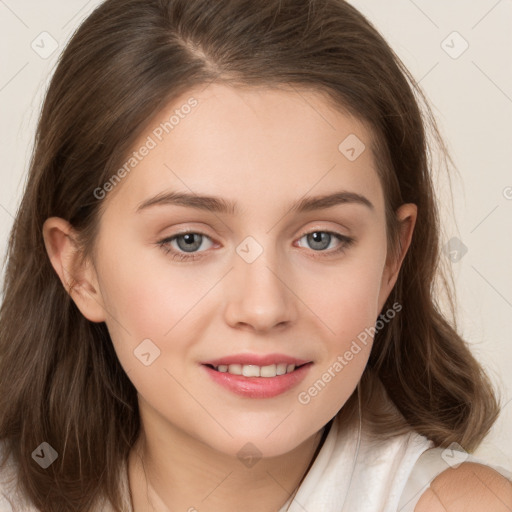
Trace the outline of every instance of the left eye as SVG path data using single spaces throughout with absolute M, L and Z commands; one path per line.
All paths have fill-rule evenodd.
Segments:
M 202 242 L 207 239 L 210 240 L 207 236 L 202 234 L 193 232 L 186 233 L 177 235 L 175 235 L 159 243 L 166 247 L 169 245 L 172 247 L 168 250 L 177 250 L 182 251 L 186 253 L 191 253 L 195 252 L 202 246 Z M 174 242 L 176 242 L 177 248 L 172 246 Z
M 326 231 L 315 231 L 303 235 L 299 240 L 306 238 L 307 242 L 311 248 L 318 251 L 322 251 L 329 248 L 330 245 L 333 240 L 336 239 L 340 242 L 345 242 L 349 240 L 348 237 L 346 237 L 337 233 Z

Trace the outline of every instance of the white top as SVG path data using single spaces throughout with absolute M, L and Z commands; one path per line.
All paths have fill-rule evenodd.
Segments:
M 339 422 L 335 420 L 323 447 L 292 502 L 288 501 L 279 512 L 302 512 L 307 511 L 318 512 L 413 512 L 418 501 L 433 480 L 442 472 L 463 462 L 474 462 L 490 466 L 510 480 L 512 476 L 511 472 L 499 466 L 493 466 L 463 451 L 459 445 L 455 446 L 450 445 L 450 449 L 434 448 L 433 442 L 413 431 L 387 439 L 373 439 L 363 429 L 359 444 L 358 425 L 347 429 L 340 428 Z
M 336 417 L 317 457 L 293 499 L 289 500 L 278 512 L 303 512 L 307 510 L 313 512 L 413 512 L 417 502 L 432 480 L 441 472 L 463 461 L 483 462 L 464 452 L 433 448 L 433 443 L 425 437 L 413 432 L 382 440 L 373 439 L 363 430 L 359 438 L 359 427 L 341 428 Z M 10 460 L 8 467 L 0 473 L 0 512 L 40 512 L 23 502 L 24 498 L 16 495 L 14 466 Z M 132 512 L 129 495 L 128 477 L 125 464 L 121 485 L 125 499 L 123 511 Z M 503 468 L 491 466 L 510 480 L 512 474 Z M 112 512 L 106 504 L 100 504 L 94 512 Z
M 292 502 L 287 504 L 278 512 L 284 512 L 290 504 L 288 512 L 302 512 L 306 510 L 328 512 L 396 512 L 402 492 L 416 462 L 422 453 L 433 446 L 432 442 L 413 431 L 409 433 L 382 440 L 372 439 L 363 429 L 359 443 L 358 424 L 348 428 L 340 428 L 339 420 L 335 419 L 323 447 Z

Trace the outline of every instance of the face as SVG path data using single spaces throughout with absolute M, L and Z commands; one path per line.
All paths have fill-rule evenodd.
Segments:
M 134 148 L 137 153 L 118 184 L 106 195 L 94 257 L 95 285 L 118 358 L 138 392 L 143 425 L 152 422 L 186 434 L 223 453 L 234 456 L 249 441 L 266 457 L 288 452 L 317 432 L 345 404 L 363 373 L 371 347 L 371 338 L 353 344 L 374 325 L 393 284 L 386 262 L 387 251 L 383 193 L 371 148 L 371 133 L 358 121 L 332 109 L 320 93 L 294 90 L 235 89 L 218 84 L 184 94 L 154 118 Z M 317 202 L 312 199 L 339 193 L 336 200 Z

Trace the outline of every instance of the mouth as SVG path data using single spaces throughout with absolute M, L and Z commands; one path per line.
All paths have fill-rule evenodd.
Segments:
M 289 357 L 287 362 L 276 358 L 274 363 L 268 364 L 268 356 L 266 362 L 258 364 L 248 364 L 247 360 L 237 362 L 222 360 L 205 363 L 200 365 L 212 381 L 220 386 L 219 390 L 223 388 L 236 395 L 246 398 L 271 398 L 282 395 L 296 387 L 305 379 L 314 363 L 310 361 L 298 360 L 291 361 Z

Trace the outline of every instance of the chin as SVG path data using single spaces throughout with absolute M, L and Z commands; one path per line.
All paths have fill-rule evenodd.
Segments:
M 206 443 L 216 450 L 229 456 L 239 458 L 242 463 L 244 459 L 277 457 L 292 451 L 317 432 L 313 431 L 301 432 L 295 430 L 291 430 L 291 425 L 285 421 L 280 426 L 278 422 L 271 427 L 266 423 L 259 429 L 254 424 L 250 432 L 245 431 L 239 428 L 227 429 L 233 437 L 228 439 L 227 436 L 218 437 L 217 440 L 209 439 Z

